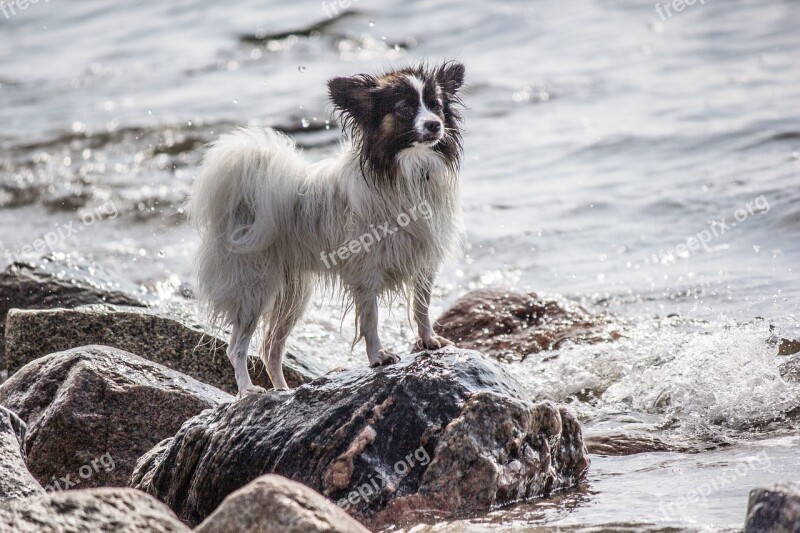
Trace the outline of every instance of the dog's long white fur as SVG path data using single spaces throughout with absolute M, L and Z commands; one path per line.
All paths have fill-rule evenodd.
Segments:
M 240 395 L 255 391 L 247 371 L 247 346 L 260 323 L 265 332 L 262 357 L 275 388 L 287 387 L 280 367 L 286 338 L 301 317 L 316 282 L 346 290 L 358 314 L 358 336 L 365 336 L 370 364 L 381 364 L 397 357 L 383 348 L 377 333 L 377 299 L 384 295 L 414 292 L 414 312 L 422 343 L 437 345 L 427 312 L 433 276 L 447 256 L 460 250 L 461 232 L 459 177 L 437 152 L 420 145 L 403 151 L 397 156 L 399 173 L 391 183 L 377 185 L 363 176 L 357 152 L 345 143 L 337 156 L 314 164 L 307 162 L 289 137 L 270 129 L 242 128 L 223 136 L 209 147 L 189 201 L 189 215 L 202 236 L 196 264 L 200 295 L 208 303 L 211 316 L 220 324 L 232 326 L 229 356 L 233 363 Z M 364 251 L 327 267 L 320 257 L 388 222 L 393 228 L 399 215 L 418 208 L 424 201 L 430 208 L 430 218 L 418 217 Z

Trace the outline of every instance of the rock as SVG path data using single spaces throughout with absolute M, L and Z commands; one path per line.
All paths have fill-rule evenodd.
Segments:
M 608 456 L 627 456 L 641 453 L 660 452 L 675 452 L 684 453 L 692 451 L 691 447 L 681 444 L 667 442 L 657 437 L 646 435 L 617 433 L 587 436 L 583 439 L 589 454 Z
M 793 382 L 800 383 L 800 355 L 791 357 L 791 358 L 779 365 L 779 371 L 781 375 L 785 380 Z
M 461 348 L 477 350 L 505 361 L 524 360 L 528 355 L 559 348 L 564 342 L 583 343 L 595 343 L 615 340 L 621 337 L 607 317 L 592 315 L 578 305 L 564 301 L 545 300 L 533 293 L 518 293 L 506 290 L 487 288 L 472 291 L 464 295 L 435 321 L 434 328 L 437 334 L 448 338 Z
M 161 310 L 109 305 L 91 305 L 73 309 L 13 310 L 8 313 L 6 329 L 7 358 L 10 375 L 26 364 L 46 354 L 91 344 L 100 344 L 115 347 L 147 358 L 233 394 L 237 391 L 233 369 L 226 355 L 227 343 L 202 325 L 202 320 L 187 311 L 172 309 L 167 312 Z M 284 375 L 291 386 L 297 386 L 323 374 L 323 370 L 308 359 L 291 350 L 284 359 Z M 272 387 L 262 362 L 251 367 L 251 374 L 255 383 L 267 388 Z
M 169 505 L 184 520 L 193 525 L 207 517 L 227 495 L 264 473 L 275 473 L 305 484 L 328 497 L 369 527 L 377 528 L 432 512 L 439 518 L 546 495 L 554 490 L 574 486 L 585 478 L 589 463 L 578 423 L 570 414 L 548 403 L 534 404 L 519 384 L 495 363 L 477 352 L 448 348 L 377 369 L 364 368 L 333 372 L 300 388 L 250 396 L 231 405 L 205 412 L 186 422 L 174 438 L 162 443 L 139 461 L 130 483 Z
M 758 488 L 751 491 L 749 497 L 748 508 L 745 526 L 745 533 L 795 533 L 800 531 L 800 483 L 791 482 L 778 484 L 769 489 L 763 488 Z
M 227 496 L 219 507 L 199 526 L 195 529 L 195 533 L 370 533 L 367 529 L 330 501 L 306 486 L 279 476 L 269 474 L 261 476 Z
M 16 501 L 12 505 L 0 508 L 0 531 L 19 533 L 72 533 L 124 531 L 128 533 L 189 533 L 190 529 L 183 525 L 167 507 L 150 496 L 135 490 L 123 488 L 106 488 L 78 490 L 52 493 L 45 496 L 31 497 Z
M 207 409 L 233 400 L 230 395 L 163 366 L 129 353 L 103 346 L 88 346 L 43 357 L 25 366 L 0 387 L 0 404 L 13 410 L 29 425 L 25 445 L 28 464 L 32 474 L 47 490 L 104 486 L 126 486 L 138 458 L 162 440 L 175 434 L 184 421 Z
M 18 262 L 12 264 L 4 271 L 0 273 L 0 373 L 6 370 L 4 341 L 6 316 L 10 309 L 42 309 L 58 307 L 69 308 L 87 304 L 106 303 L 135 306 L 147 305 L 141 296 L 137 295 L 135 287 L 121 285 L 110 280 L 110 276 L 103 274 L 95 265 L 88 265 L 85 261 L 67 256 L 57 256 L 46 256 L 37 264 Z
M 781 338 L 778 344 L 778 355 L 785 356 L 792 355 L 800 353 L 800 341 L 791 339 Z
M 25 463 L 24 444 L 26 424 L 12 412 L 0 406 L 0 503 L 37 494 L 43 494 L 43 490 L 40 484 L 33 477 L 28 470 Z

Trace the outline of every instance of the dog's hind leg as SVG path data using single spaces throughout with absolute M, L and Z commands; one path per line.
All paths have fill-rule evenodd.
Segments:
M 443 337 L 436 335 L 432 327 L 429 312 L 429 308 L 433 283 L 433 274 L 429 272 L 422 272 L 415 278 L 413 298 L 413 308 L 415 320 L 418 330 L 419 341 L 416 344 L 416 348 L 422 350 L 436 350 L 454 343 Z
M 284 289 L 276 300 L 271 313 L 269 326 L 262 349 L 261 357 L 274 388 L 279 389 L 289 388 L 284 376 L 282 366 L 282 361 L 285 349 L 285 345 L 289 335 L 301 317 L 311 296 L 313 288 L 313 280 L 307 279 L 301 279 L 286 284 Z
M 248 356 L 248 349 L 258 321 L 258 316 L 254 316 L 242 321 L 236 320 L 232 326 L 230 342 L 228 346 L 227 355 L 234 368 L 238 392 L 237 397 L 243 397 L 251 394 L 265 392 L 264 388 L 253 385 L 247 368 Z

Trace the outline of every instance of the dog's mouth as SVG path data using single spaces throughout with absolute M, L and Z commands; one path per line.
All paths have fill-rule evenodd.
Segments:
M 428 133 L 419 137 L 418 144 L 424 145 L 430 147 L 435 146 L 438 142 L 442 140 L 443 136 L 441 133 Z

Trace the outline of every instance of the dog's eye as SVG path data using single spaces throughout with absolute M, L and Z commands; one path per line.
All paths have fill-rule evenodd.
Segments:
M 443 107 L 442 103 L 438 100 L 436 100 L 431 108 L 431 110 L 437 113 L 441 112 L 443 108 Z
M 395 103 L 394 111 L 398 114 L 403 115 L 410 114 L 413 110 L 406 100 L 402 100 Z

